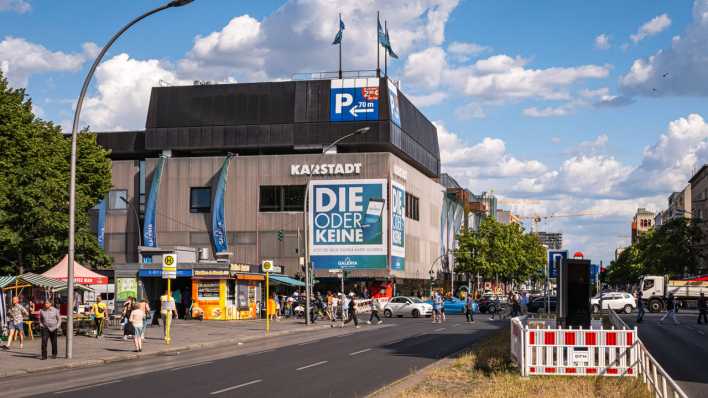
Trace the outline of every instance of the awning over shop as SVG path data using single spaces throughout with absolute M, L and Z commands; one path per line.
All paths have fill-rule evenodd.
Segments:
M 295 279 L 288 276 L 280 275 L 270 275 L 270 279 L 272 283 L 276 284 L 278 283 L 290 286 L 297 287 L 304 287 L 305 283 L 301 281 Z
M 74 261 L 74 282 L 86 285 L 108 284 L 108 278 L 89 269 Z M 68 254 L 62 260 L 49 270 L 42 274 L 42 276 L 62 281 L 67 281 L 68 263 Z
M 2 282 L 1 288 L 4 290 L 20 289 L 26 287 L 37 287 L 45 289 L 49 289 L 55 292 L 65 291 L 67 288 L 67 282 L 58 280 L 33 273 L 26 273 L 19 276 L 13 277 L 9 280 L 3 278 L 0 282 Z M 83 291 L 92 291 L 93 289 L 76 283 L 74 286 L 76 290 Z
M 15 280 L 15 277 L 13 276 L 0 276 L 0 288 L 4 288 L 7 285 Z

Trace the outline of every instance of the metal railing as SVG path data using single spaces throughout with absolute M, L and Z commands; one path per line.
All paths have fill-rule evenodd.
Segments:
M 687 398 L 686 394 L 674 380 L 667 373 L 650 353 L 639 338 L 635 344 L 640 348 L 638 354 L 639 368 L 639 373 L 642 380 L 647 386 L 650 392 L 657 398 Z M 610 309 L 608 311 L 609 319 L 616 329 L 630 329 L 627 325 L 617 314 L 614 310 Z
M 332 72 L 308 72 L 296 73 L 292 75 L 292 80 L 325 80 L 340 79 L 338 70 Z M 342 71 L 342 78 L 377 78 L 377 70 L 355 70 L 353 71 Z

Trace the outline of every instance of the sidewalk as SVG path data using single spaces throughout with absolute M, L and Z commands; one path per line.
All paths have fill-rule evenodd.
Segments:
M 41 337 L 36 335 L 33 341 L 26 337 L 23 350 L 15 341 L 10 351 L 0 350 L 0 377 L 68 368 L 94 366 L 106 363 L 165 353 L 234 344 L 265 338 L 265 320 L 217 321 L 192 321 L 178 320 L 172 324 L 171 333 L 172 340 L 171 345 L 166 345 L 162 339 L 162 326 L 153 326 L 146 329 L 146 339 L 142 353 L 135 353 L 132 338 L 127 341 L 122 340 L 122 331 L 114 327 L 106 327 L 104 339 L 100 339 L 84 336 L 75 336 L 73 343 L 73 360 L 65 360 L 65 349 L 66 341 L 64 337 L 58 338 L 59 354 L 58 359 L 51 360 L 51 346 L 48 347 L 50 359 L 45 361 L 40 360 L 41 346 Z M 307 327 L 302 320 L 283 320 L 271 323 L 271 337 L 288 334 L 325 329 L 329 329 L 329 323 L 324 322 Z

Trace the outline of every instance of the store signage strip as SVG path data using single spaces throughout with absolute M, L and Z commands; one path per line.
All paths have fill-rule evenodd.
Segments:
M 315 175 L 357 175 L 361 173 L 362 163 L 332 163 L 330 164 L 294 164 L 290 166 L 290 174 L 294 176 L 309 176 L 310 174 Z

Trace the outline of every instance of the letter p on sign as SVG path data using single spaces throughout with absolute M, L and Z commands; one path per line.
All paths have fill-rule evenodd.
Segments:
M 348 107 L 352 105 L 354 99 L 352 95 L 348 93 L 339 93 L 335 95 L 335 105 L 336 113 L 338 114 L 342 113 L 342 108 L 344 107 Z

